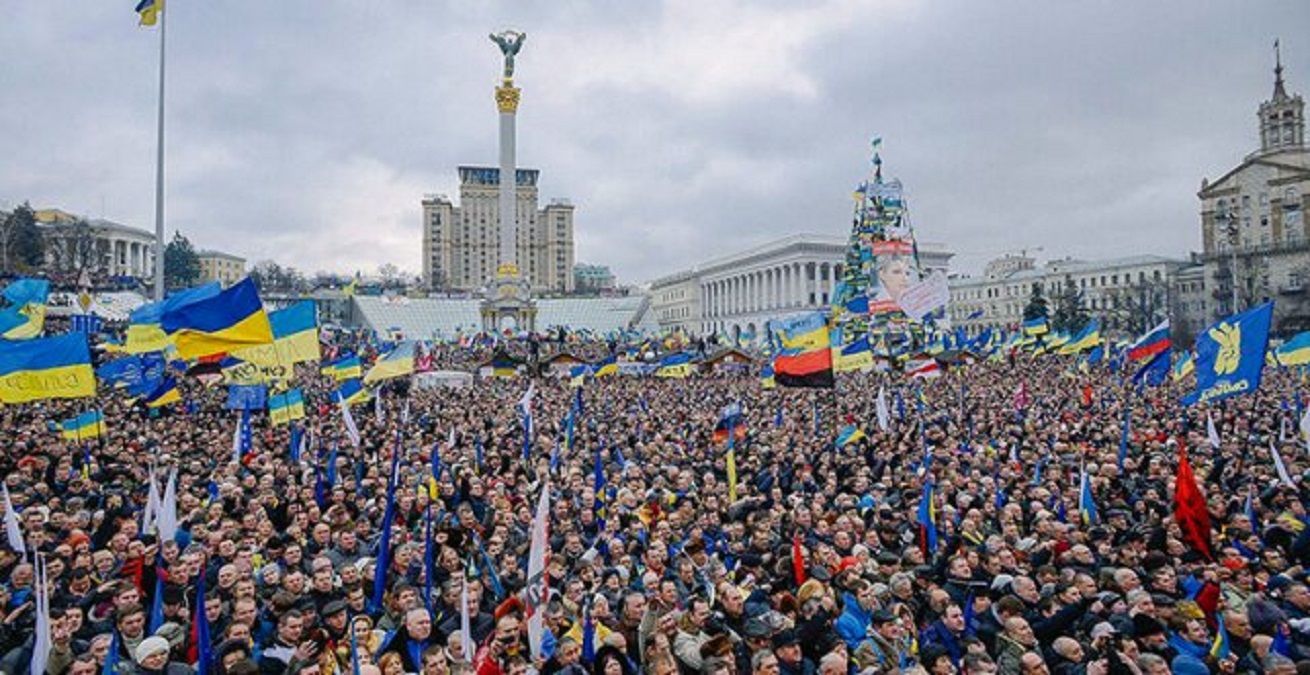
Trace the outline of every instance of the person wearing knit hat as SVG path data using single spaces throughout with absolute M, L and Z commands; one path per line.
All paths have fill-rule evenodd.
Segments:
M 143 670 L 152 671 L 162 671 L 168 660 L 170 645 L 166 638 L 155 635 L 142 640 L 134 650 L 133 657 L 136 662 Z

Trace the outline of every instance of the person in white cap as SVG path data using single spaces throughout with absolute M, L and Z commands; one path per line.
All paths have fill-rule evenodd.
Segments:
M 144 675 L 164 674 L 169 675 L 189 675 L 194 671 L 183 663 L 169 662 L 170 646 L 168 640 L 163 637 L 156 635 L 147 638 L 140 643 L 132 653 L 137 666 L 135 672 Z

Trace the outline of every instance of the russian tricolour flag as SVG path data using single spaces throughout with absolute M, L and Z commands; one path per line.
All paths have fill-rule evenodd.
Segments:
M 1129 348 L 1128 353 L 1129 359 L 1135 361 L 1149 359 L 1160 353 L 1169 350 L 1171 345 L 1169 320 L 1166 319 L 1142 337 Z

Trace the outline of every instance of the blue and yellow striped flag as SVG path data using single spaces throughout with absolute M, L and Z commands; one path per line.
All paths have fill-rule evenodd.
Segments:
M 332 394 L 332 398 L 333 402 L 340 402 L 344 400 L 347 404 L 354 404 L 368 401 L 370 397 L 368 391 L 362 387 L 362 385 L 358 379 L 350 379 L 343 382 Z
M 104 434 L 106 430 L 101 411 L 96 410 L 83 413 L 71 419 L 65 420 L 61 423 L 61 434 L 64 439 L 78 441 L 98 437 Z
M 139 15 L 139 25 L 144 26 L 152 26 L 156 25 L 159 13 L 163 10 L 164 0 L 142 0 L 136 5 L 135 10 Z
M 164 331 L 173 337 L 180 357 L 188 360 L 229 352 L 254 345 L 273 343 L 274 338 L 268 316 L 264 309 L 253 281 L 247 278 L 214 296 L 173 309 L 165 309 L 161 318 L 161 325 Z
M 170 376 L 164 378 L 154 390 L 150 394 L 145 397 L 144 401 L 149 408 L 157 408 L 181 401 L 180 391 L 178 391 L 176 379 Z
M 94 395 L 96 384 L 85 335 L 77 333 L 15 342 L 0 341 L 0 403 L 18 403 L 53 398 L 80 398 Z
M 415 341 L 408 340 L 403 342 L 373 365 L 363 379 L 364 384 L 371 384 L 378 381 L 405 376 L 413 373 L 415 366 Z
M 301 389 L 292 389 L 283 394 L 274 395 L 268 398 L 269 413 L 271 422 L 275 425 L 282 425 L 294 420 L 302 419 L 306 416 Z

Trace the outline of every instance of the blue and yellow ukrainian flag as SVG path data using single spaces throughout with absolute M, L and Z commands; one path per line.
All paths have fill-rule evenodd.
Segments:
M 20 341 L 0 342 L 0 403 L 17 403 L 54 398 L 78 398 L 95 395 L 96 382 L 85 335 L 77 333 Z
M 147 407 L 152 408 L 157 408 L 181 401 L 181 397 L 177 387 L 176 379 L 170 376 L 164 378 L 154 390 L 144 398 Z
M 920 537 L 919 541 L 921 550 L 927 555 L 934 553 L 938 545 L 938 531 L 935 523 L 937 514 L 935 503 L 935 486 L 930 482 L 925 482 L 917 511 L 917 519 Z
M 1229 637 L 1224 621 L 1223 612 L 1217 612 L 1217 631 L 1210 648 L 1209 655 L 1217 661 L 1222 661 L 1228 658 L 1231 654 L 1231 645 Z
M 415 342 L 410 339 L 401 343 L 389 353 L 377 361 L 369 370 L 363 379 L 364 384 L 405 376 L 413 373 L 415 365 Z
M 212 297 L 172 309 L 166 308 L 161 317 L 161 326 L 166 333 L 172 336 L 180 357 L 187 360 L 233 351 L 244 347 L 272 343 L 274 338 L 268 316 L 264 309 L 253 281 L 248 277 Z
M 494 377 L 513 377 L 517 373 L 518 363 L 506 354 L 496 354 L 491 361 L 492 373 Z
M 847 345 L 839 350 L 835 350 L 834 368 L 835 372 L 849 372 L 863 370 L 870 370 L 874 367 L 873 356 L 868 337 L 864 336 Z
M 591 374 L 591 367 L 585 364 L 581 364 L 572 367 L 570 370 L 570 387 L 579 388 L 583 386 L 588 375 Z
M 189 304 L 217 296 L 223 290 L 217 281 L 200 286 L 178 291 L 161 301 L 145 304 L 132 311 L 129 317 L 129 325 L 126 332 L 126 341 L 123 351 L 129 354 L 139 354 L 163 351 L 173 344 L 171 338 L 163 329 L 160 324 L 165 311 L 182 307 Z
M 140 0 L 134 9 L 139 15 L 139 25 L 144 26 L 152 26 L 156 25 L 159 13 L 163 10 L 164 0 Z
M 95 438 L 103 435 L 106 431 L 101 411 L 97 410 L 83 413 L 71 419 L 65 420 L 61 423 L 61 434 L 64 439 L 79 441 L 86 439 Z
M 273 344 L 244 348 L 231 353 L 234 357 L 263 366 L 283 365 L 288 366 L 303 362 L 315 362 L 321 359 L 316 310 L 313 301 L 305 300 L 280 310 L 273 311 L 268 315 L 274 338 Z
M 274 425 L 286 424 L 294 420 L 302 419 L 306 416 L 301 389 L 292 389 L 283 394 L 274 395 L 268 398 L 268 405 L 270 420 Z
M 774 378 L 774 371 L 771 363 L 764 366 L 760 374 L 760 381 L 762 389 L 771 389 L 776 387 L 776 382 Z
M 1174 365 L 1172 371 L 1172 380 L 1177 381 L 1181 380 L 1194 371 L 1194 359 L 1191 351 L 1184 351 L 1182 357 Z
M 1079 506 L 1080 516 L 1084 526 L 1089 526 L 1096 525 L 1099 521 L 1099 514 L 1091 487 L 1090 477 L 1086 474 L 1085 469 L 1080 471 L 1080 483 Z
M 43 330 L 50 285 L 49 280 L 24 278 L 13 281 L 3 290 L 3 296 L 9 306 L 0 315 L 0 337 L 11 340 L 31 339 L 40 335 Z
M 595 369 L 594 376 L 598 378 L 601 377 L 616 374 L 618 371 L 617 361 L 615 355 L 610 355 L 596 364 Z
M 859 426 L 852 424 L 844 427 L 840 432 L 836 440 L 837 447 L 842 447 L 856 442 L 867 437 L 865 433 Z
M 364 389 L 361 383 L 358 379 L 348 379 L 342 383 L 332 394 L 332 401 L 338 403 L 344 400 L 348 404 L 353 404 L 366 402 L 370 399 L 368 391 Z
M 1024 335 L 1034 336 L 1041 335 L 1049 332 L 1049 327 L 1045 316 L 1025 320 L 1022 325 Z
M 362 363 L 357 355 L 352 354 L 341 358 L 325 366 L 321 370 L 322 374 L 333 376 L 337 381 L 352 379 L 359 379 L 362 375 Z
M 1286 367 L 1310 364 L 1310 330 L 1296 335 L 1279 345 L 1274 351 L 1278 364 Z
M 1099 320 L 1093 319 L 1077 334 L 1071 338 L 1059 348 L 1058 353 L 1063 354 L 1075 354 L 1096 347 L 1100 342 Z
M 662 358 L 655 373 L 656 377 L 671 378 L 686 378 L 692 373 L 693 367 L 691 354 L 686 352 L 675 352 Z

